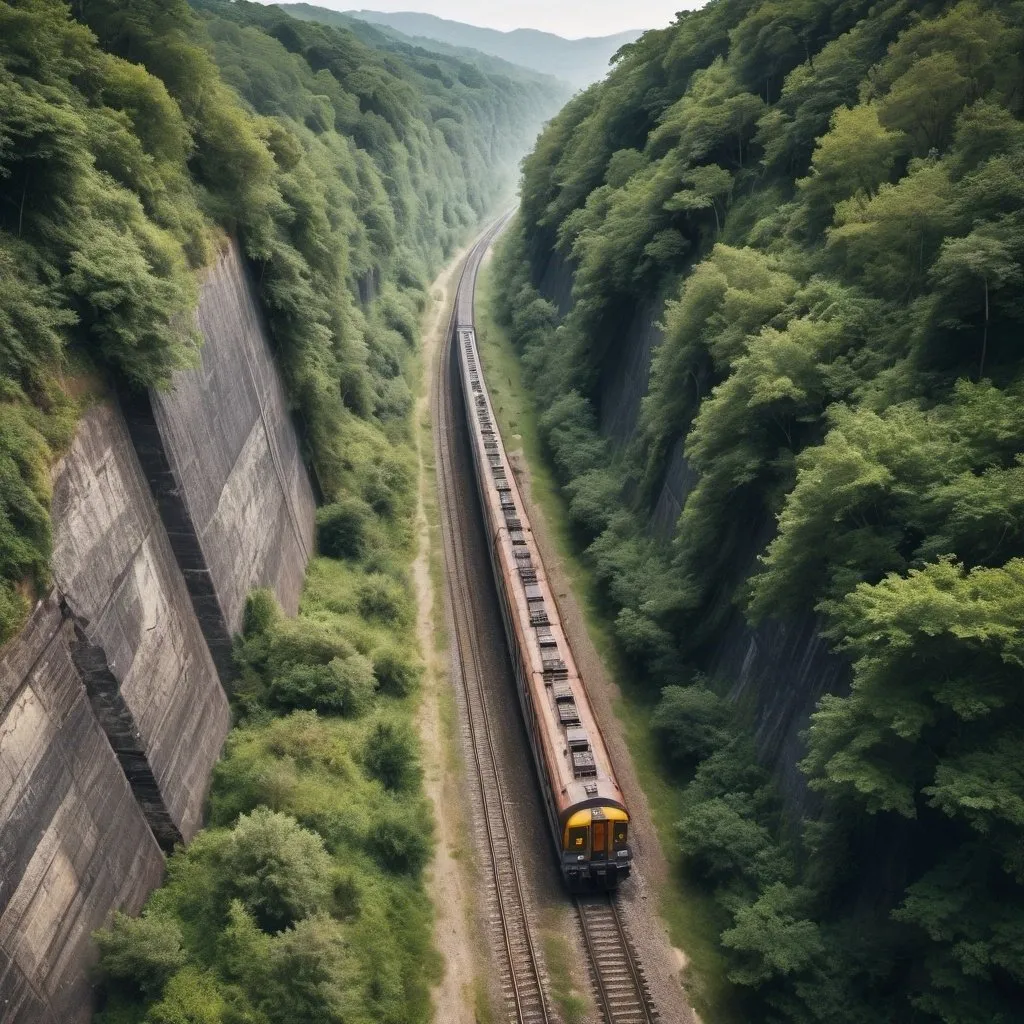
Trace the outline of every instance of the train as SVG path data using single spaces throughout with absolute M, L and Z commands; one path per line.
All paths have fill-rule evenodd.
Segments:
M 629 876 L 633 859 L 630 843 L 629 814 L 605 743 L 565 633 L 524 504 L 495 421 L 490 398 L 482 376 L 475 327 L 460 302 L 452 341 L 457 349 L 458 370 L 469 431 L 476 482 L 489 548 L 489 553 L 516 686 L 545 809 L 561 872 L 570 891 L 614 889 Z

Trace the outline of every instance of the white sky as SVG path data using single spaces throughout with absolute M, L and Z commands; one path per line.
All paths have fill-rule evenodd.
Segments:
M 542 29 L 570 38 L 606 35 L 630 29 L 645 29 L 665 26 L 672 21 L 677 10 L 701 7 L 706 0 L 519 0 L 515 3 L 496 0 L 346 0 L 305 0 L 320 6 L 341 10 L 363 9 L 388 12 L 417 11 L 467 23 L 506 31 L 523 27 Z

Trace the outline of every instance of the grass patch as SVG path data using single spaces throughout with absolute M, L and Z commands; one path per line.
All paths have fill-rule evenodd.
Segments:
M 496 320 L 492 263 L 488 262 L 478 280 L 476 307 L 477 335 L 488 387 L 502 436 L 508 451 L 520 450 L 529 466 L 532 502 L 540 509 L 563 564 L 563 569 L 583 612 L 588 632 L 610 675 L 618 682 L 623 697 L 615 702 L 614 712 L 623 726 L 640 783 L 646 795 L 662 849 L 671 867 L 672 885 L 660 894 L 659 911 L 668 926 L 671 941 L 689 957 L 687 989 L 696 1009 L 707 1024 L 739 1024 L 734 991 L 726 976 L 726 963 L 717 946 L 723 914 L 710 893 L 694 885 L 683 875 L 674 827 L 681 817 L 683 789 L 666 774 L 649 725 L 657 696 L 641 692 L 613 640 L 611 624 L 603 614 L 594 577 L 572 534 L 566 501 L 550 467 L 540 437 L 538 417 L 529 392 L 523 382 L 519 360 L 507 333 Z
M 565 912 L 561 910 L 551 910 L 545 916 L 542 926 L 542 940 L 546 965 L 549 973 L 550 991 L 564 1024 L 581 1024 L 593 1011 L 592 1003 L 586 991 L 577 987 L 573 974 L 573 955 L 571 947 L 566 937 Z

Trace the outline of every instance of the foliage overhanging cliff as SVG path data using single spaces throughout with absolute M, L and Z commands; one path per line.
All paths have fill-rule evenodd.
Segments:
M 537 401 L 551 457 L 566 486 L 571 515 L 607 594 L 619 641 L 654 691 L 668 686 L 653 721 L 687 791 L 679 838 L 687 868 L 716 891 L 731 979 L 746 993 L 748 1019 L 810 1021 L 940 1020 L 960 1024 L 1018 1020 L 1024 994 L 1024 787 L 1019 764 L 1024 742 L 1024 364 L 1022 360 L 1024 229 L 1024 4 L 967 0 L 915 3 L 898 0 L 714 0 L 626 48 L 608 80 L 577 96 L 547 129 L 525 165 L 520 222 L 501 253 L 501 300 Z M 852 665 L 852 692 L 825 697 L 810 724 L 803 770 L 824 801 L 820 821 L 784 827 L 746 735 L 718 696 L 730 680 L 699 680 L 737 604 L 753 622 L 817 612 L 828 640 Z M 663 332 L 632 441 L 622 450 L 600 433 L 602 388 L 638 315 L 665 299 Z M 669 543 L 655 538 L 649 520 L 669 466 L 682 452 L 696 478 Z M 572 305 L 564 320 L 538 289 L 554 260 L 573 267 Z M 778 526 L 751 573 L 749 543 L 776 519 Z
M 5 0 L 0 7 L 0 472 L 0 643 L 17 630 L 32 596 L 47 584 L 49 464 L 68 439 L 77 413 L 68 380 L 98 370 L 136 387 L 165 386 L 174 370 L 193 361 L 198 343 L 191 325 L 197 294 L 195 272 L 207 262 L 225 232 L 237 234 L 253 267 L 287 386 L 304 426 L 311 461 L 329 498 L 337 492 L 351 459 L 344 453 L 353 421 L 376 425 L 358 433 L 362 444 L 383 445 L 389 421 L 406 413 L 410 396 L 399 371 L 428 275 L 508 186 L 510 168 L 562 97 L 534 75 L 492 75 L 468 61 L 380 41 L 373 47 L 343 30 L 295 21 L 273 8 L 214 0 L 149 2 Z

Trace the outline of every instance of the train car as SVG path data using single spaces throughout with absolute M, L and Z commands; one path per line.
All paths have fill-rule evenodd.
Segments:
M 567 641 L 519 490 L 494 419 L 491 403 L 481 373 L 474 328 L 461 313 L 454 329 L 459 371 L 471 441 L 477 487 L 489 542 L 491 560 L 517 688 L 551 830 L 563 876 L 571 889 L 614 888 L 630 874 L 632 855 L 629 840 L 629 815 L 606 746 Z

